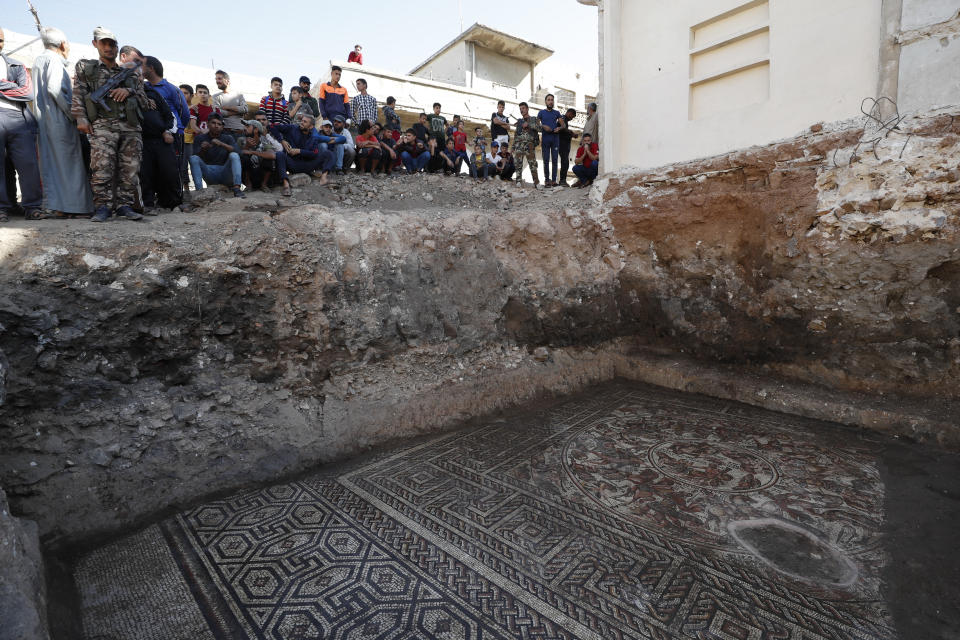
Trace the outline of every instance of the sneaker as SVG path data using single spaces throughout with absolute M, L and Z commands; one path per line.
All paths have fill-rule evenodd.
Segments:
M 93 222 L 104 222 L 111 217 L 111 214 L 109 208 L 105 206 L 97 207 L 93 215 L 90 219 Z
M 123 217 L 133 221 L 142 220 L 143 216 L 132 209 L 130 206 L 125 205 L 116 209 L 115 214 L 118 218 Z
M 233 187 L 233 189 L 232 189 L 234 197 L 244 199 L 246 196 L 243 192 L 239 187 Z

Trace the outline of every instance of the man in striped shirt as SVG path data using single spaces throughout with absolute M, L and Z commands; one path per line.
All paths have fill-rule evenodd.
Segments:
M 351 110 L 353 121 L 357 126 L 365 120 L 368 120 L 371 124 L 377 122 L 377 102 L 375 98 L 367 93 L 367 81 L 361 78 L 356 81 L 356 84 L 359 94 L 354 96 L 351 102 Z
M 259 105 L 259 111 L 266 113 L 269 125 L 284 124 L 290 123 L 289 113 L 287 107 L 287 102 L 283 94 L 283 83 L 281 78 L 274 76 L 271 80 L 271 93 L 262 98 Z

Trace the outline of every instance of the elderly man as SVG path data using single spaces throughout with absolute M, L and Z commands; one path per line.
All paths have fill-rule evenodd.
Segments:
M 591 137 L 594 143 L 599 144 L 599 127 L 597 109 L 597 103 L 591 103 L 587 105 L 587 119 L 582 132 L 583 135 L 589 134 Z
M 72 83 L 67 67 L 70 48 L 65 34 L 57 28 L 45 28 L 41 37 L 46 50 L 35 58 L 32 71 L 36 92 L 36 110 L 39 124 L 41 173 L 44 187 L 44 206 L 57 217 L 69 217 L 92 214 L 93 203 L 82 151 L 81 140 L 70 111 L 72 96 Z
M 6 222 L 16 206 L 16 193 L 10 189 L 12 182 L 7 174 L 12 165 L 19 176 L 24 214 L 28 220 L 43 218 L 40 173 L 37 164 L 37 130 L 36 119 L 26 104 L 34 99 L 33 83 L 24 66 L 0 53 L 4 65 L 0 77 L 0 222 Z M 5 36 L 0 29 L 0 52 L 2 52 Z
M 311 83 L 309 77 L 305 76 L 301 76 L 299 79 L 299 86 L 304 96 L 303 100 L 307 103 L 314 117 L 319 117 L 320 113 L 317 99 L 310 95 Z

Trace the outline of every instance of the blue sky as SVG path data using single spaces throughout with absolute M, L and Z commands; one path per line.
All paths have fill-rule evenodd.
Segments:
M 287 87 L 303 73 L 311 77 L 332 58 L 344 59 L 355 43 L 363 44 L 364 63 L 404 74 L 459 34 L 461 20 L 457 0 L 368 0 L 361 2 L 300 3 L 238 0 L 232 2 L 192 1 L 177 3 L 121 3 L 102 0 L 34 0 L 42 23 L 61 28 L 72 41 L 89 42 L 93 27 L 100 24 L 115 31 L 123 44 L 133 44 L 145 53 L 163 59 L 205 66 L 213 65 L 235 72 L 266 76 L 281 75 Z M 555 50 L 554 60 L 579 70 L 597 70 L 597 9 L 571 0 L 529 0 L 525 2 L 462 0 L 462 18 L 464 29 L 476 21 Z M 36 32 L 25 0 L 2 0 L 3 8 L 0 27 L 23 33 Z M 325 11 L 332 19 L 322 18 Z

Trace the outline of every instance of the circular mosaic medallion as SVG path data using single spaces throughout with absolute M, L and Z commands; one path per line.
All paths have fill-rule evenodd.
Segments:
M 677 481 L 707 490 L 731 493 L 742 493 L 762 490 L 777 482 L 779 475 L 773 463 L 755 453 L 731 445 L 701 440 L 683 440 L 656 444 L 648 450 L 647 456 L 652 466 L 665 475 Z
M 580 429 L 567 440 L 562 450 L 563 483 L 577 502 L 585 498 L 606 511 L 676 539 L 739 552 L 743 549 L 730 535 L 726 526 L 733 521 L 775 517 L 823 532 L 825 539 L 848 552 L 875 544 L 871 531 L 878 530 L 882 512 L 882 484 L 875 466 L 855 448 L 818 442 L 809 435 L 763 422 L 751 424 L 735 418 L 692 412 L 682 415 L 666 409 L 659 413 L 633 412 L 627 406 L 610 418 Z

